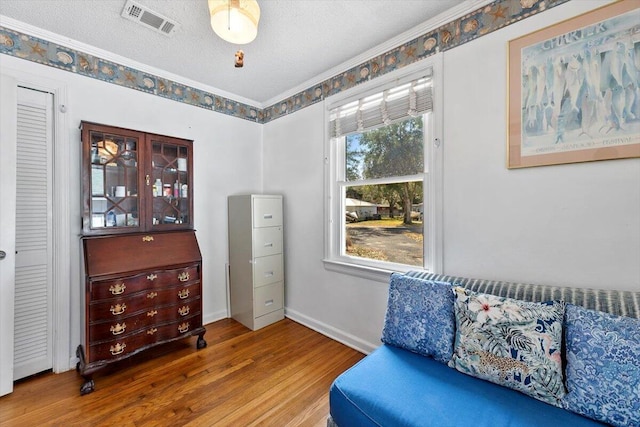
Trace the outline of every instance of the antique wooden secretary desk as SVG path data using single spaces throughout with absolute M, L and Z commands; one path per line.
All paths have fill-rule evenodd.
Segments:
M 193 156 L 192 141 L 92 123 L 82 121 L 83 241 L 85 276 L 85 324 L 83 344 L 79 345 L 76 352 L 79 359 L 77 369 L 84 379 L 80 392 L 86 394 L 94 391 L 93 373 L 108 365 L 160 344 L 196 335 L 198 350 L 206 346 L 202 316 L 202 258 L 193 228 Z

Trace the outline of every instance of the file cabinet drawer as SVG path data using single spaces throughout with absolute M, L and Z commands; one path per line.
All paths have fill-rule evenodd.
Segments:
M 282 215 L 282 199 L 278 197 L 257 197 L 253 199 L 253 228 L 267 227 L 282 226 L 283 222 Z
M 253 264 L 254 286 L 255 288 L 277 282 L 283 281 L 283 258 L 282 254 L 275 255 L 253 259 Z
M 257 317 L 264 315 L 283 308 L 284 293 L 283 284 L 284 283 L 280 282 L 258 288 L 254 290 L 254 316 Z
M 282 245 L 283 241 L 282 228 L 283 227 L 279 226 L 275 227 L 258 228 L 253 230 L 253 254 L 254 258 L 262 257 L 282 253 Z

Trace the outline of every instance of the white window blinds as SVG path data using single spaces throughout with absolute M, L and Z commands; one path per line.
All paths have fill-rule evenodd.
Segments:
M 339 137 L 350 133 L 366 131 L 404 119 L 417 116 L 431 111 L 433 107 L 432 92 L 432 81 L 430 77 L 421 77 L 406 83 L 399 85 L 342 105 L 331 110 L 330 115 L 330 137 Z

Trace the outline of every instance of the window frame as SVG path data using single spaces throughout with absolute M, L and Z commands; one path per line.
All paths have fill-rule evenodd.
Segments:
M 442 228 L 443 206 L 443 151 L 442 140 L 443 118 L 443 87 L 442 68 L 443 54 L 439 53 L 431 57 L 357 86 L 325 100 L 324 170 L 325 178 L 325 194 L 324 201 L 325 225 L 324 266 L 329 270 L 383 282 L 388 281 L 391 272 L 405 272 L 411 270 L 423 270 L 435 273 L 442 273 L 443 265 L 443 232 Z M 423 266 L 416 266 L 380 261 L 341 254 L 345 230 L 344 207 L 344 186 L 339 183 L 345 169 L 344 148 L 345 136 L 340 137 L 341 142 L 333 143 L 330 130 L 330 112 L 340 106 L 375 93 L 401 85 L 426 74 L 431 71 L 433 106 L 433 111 L 424 114 L 424 173 L 412 176 L 416 178 L 421 177 L 423 184 L 424 217 L 423 244 Z M 383 183 L 385 179 L 347 182 L 347 186 L 374 183 Z

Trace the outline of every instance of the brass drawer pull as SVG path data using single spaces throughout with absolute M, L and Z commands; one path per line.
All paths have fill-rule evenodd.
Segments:
M 153 317 L 158 314 L 157 310 L 153 310 L 148 312 L 147 311 L 147 316 L 149 317 Z
M 178 297 L 181 299 L 185 299 L 189 297 L 189 289 L 183 289 L 178 292 Z
M 124 304 L 116 304 L 115 306 L 111 306 L 110 310 L 113 315 L 118 315 L 124 313 L 126 309 L 126 304 L 122 303 Z
M 119 344 L 121 343 L 116 343 L 116 345 L 110 347 L 110 351 L 113 356 L 123 353 L 125 348 L 126 348 L 126 344 L 125 343 Z
M 147 236 L 143 236 L 142 239 L 143 242 L 149 242 L 154 241 L 154 237 L 153 236 L 145 235 Z
M 118 335 L 123 333 L 124 331 L 125 333 L 126 325 L 124 322 L 121 324 L 117 323 L 117 324 L 110 327 L 110 331 L 111 331 L 113 335 Z
M 178 309 L 178 313 L 182 316 L 184 316 L 188 315 L 190 311 L 190 307 L 188 306 L 184 306 Z
M 157 327 L 156 329 L 155 327 L 147 331 L 147 334 L 150 335 L 154 335 L 157 331 Z
M 185 282 L 189 280 L 190 278 L 189 272 L 183 272 L 178 275 L 178 280 L 181 282 Z
M 152 275 L 148 275 L 147 278 L 148 280 L 152 281 L 156 279 L 158 277 L 157 274 L 150 274 Z
M 178 330 L 180 333 L 184 333 L 188 331 L 189 329 L 190 324 L 188 322 L 184 322 L 186 323 L 183 323 L 178 326 Z
M 154 298 L 158 295 L 157 292 L 153 291 L 155 292 L 151 292 L 147 294 L 147 298 L 149 299 L 153 299 Z
M 114 295 L 119 295 L 124 293 L 126 289 L 126 285 L 123 283 L 117 283 L 119 284 L 112 285 L 109 287 L 109 291 Z

